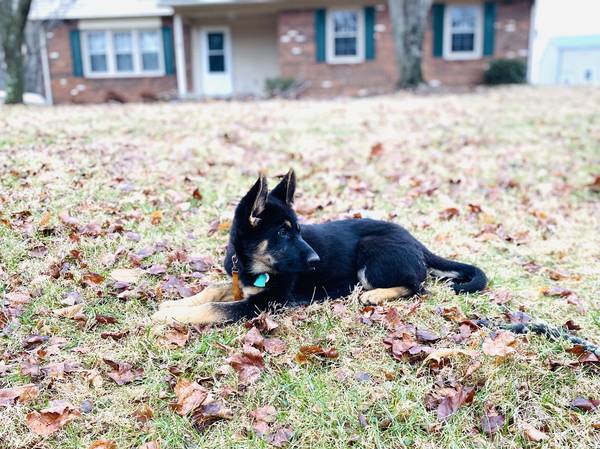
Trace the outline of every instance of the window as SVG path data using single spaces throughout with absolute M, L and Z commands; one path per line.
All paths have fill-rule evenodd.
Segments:
M 113 42 L 116 61 L 116 70 L 119 72 L 134 72 L 133 53 L 132 32 L 117 32 L 113 34 Z
M 155 29 L 132 30 L 128 29 L 119 29 L 115 30 L 97 30 L 83 31 L 84 46 L 83 44 L 84 74 L 87 77 L 151 76 L 159 76 L 164 75 L 164 61 L 161 34 L 159 30 Z
M 328 39 L 327 46 L 327 61 L 330 63 L 356 63 L 364 61 L 364 19 L 362 9 L 346 9 L 342 10 L 329 10 L 327 16 L 327 33 Z
M 142 68 L 143 71 L 158 71 L 160 67 L 160 52 L 161 48 L 160 41 L 160 36 L 158 31 L 143 31 L 139 33 L 139 39 L 141 56 Z
M 444 28 L 445 32 L 444 41 L 444 55 L 446 59 L 475 59 L 482 57 L 482 36 L 483 32 L 482 13 L 481 5 L 449 5 L 446 12 Z
M 225 59 L 225 37 L 223 32 L 208 32 L 207 35 L 208 57 L 208 69 L 209 73 L 222 73 L 226 72 Z
M 103 32 L 90 32 L 87 36 L 87 45 L 89 60 L 90 70 L 95 73 L 104 73 L 108 71 L 107 64 L 106 34 Z

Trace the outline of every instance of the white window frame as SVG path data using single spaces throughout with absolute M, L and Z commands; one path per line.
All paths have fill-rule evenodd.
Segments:
M 362 8 L 350 7 L 335 7 L 327 10 L 326 19 L 326 61 L 330 64 L 355 64 L 364 62 L 365 58 L 365 33 L 364 12 Z M 357 54 L 352 56 L 344 55 L 335 55 L 335 43 L 334 22 L 333 17 L 336 12 L 353 12 L 357 14 Z
M 136 33 L 133 32 L 133 30 L 126 30 L 111 30 L 110 35 L 110 39 L 112 46 L 111 50 L 112 54 L 114 66 L 114 71 L 119 74 L 124 75 L 130 75 L 135 74 L 136 70 L 136 53 L 142 53 L 135 50 L 139 43 L 136 38 Z M 131 36 L 131 46 L 132 66 L 132 70 L 128 71 L 121 71 L 117 70 L 117 53 L 114 46 L 115 45 L 114 38 L 114 33 L 129 33 Z
M 444 16 L 444 39 L 443 43 L 444 59 L 451 60 L 473 60 L 482 58 L 483 54 L 483 8 L 482 4 L 472 3 L 465 3 L 463 4 L 447 4 Z M 474 34 L 474 49 L 470 52 L 461 51 L 457 52 L 452 52 L 452 36 L 451 19 L 453 10 L 465 7 L 472 7 L 476 12 L 476 20 Z
M 81 49 L 82 53 L 84 77 L 89 78 L 125 78 L 158 77 L 165 76 L 165 69 L 163 40 L 160 28 L 138 28 L 134 29 L 117 27 L 112 29 L 97 29 L 93 28 L 81 30 L 82 40 Z M 117 71 L 116 64 L 116 57 L 113 39 L 113 33 L 128 32 L 132 33 L 133 67 L 133 71 Z M 107 72 L 92 72 L 88 49 L 88 34 L 95 32 L 104 32 L 106 41 Z M 159 65 L 158 70 L 143 70 L 140 44 L 139 39 L 139 33 L 147 31 L 157 32 L 158 38 L 158 59 Z

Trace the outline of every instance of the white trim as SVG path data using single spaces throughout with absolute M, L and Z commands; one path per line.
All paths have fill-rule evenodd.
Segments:
M 351 7 L 337 7 L 328 9 L 326 15 L 326 60 L 328 64 L 355 64 L 364 62 L 365 58 L 365 25 L 364 12 L 363 8 Z M 337 12 L 353 12 L 357 13 L 357 30 L 356 34 L 357 44 L 357 54 L 354 56 L 336 56 L 334 41 L 335 37 L 333 19 L 333 14 Z
M 156 0 L 36 0 L 32 2 L 30 13 L 28 17 L 30 21 L 38 20 L 81 19 L 109 18 L 122 19 L 126 17 L 147 17 L 170 16 L 174 13 L 171 7 L 158 6 Z
M 179 98 L 184 98 L 187 94 L 187 77 L 185 57 L 185 52 L 183 32 L 183 24 L 181 14 L 176 14 L 174 17 L 174 41 L 175 51 L 176 73 Z
M 78 27 L 81 30 L 107 30 L 145 28 L 160 28 L 162 24 L 161 20 L 158 16 L 153 18 L 148 18 L 116 19 L 79 20 Z
M 40 50 L 42 66 L 43 83 L 44 85 L 45 100 L 47 105 L 53 105 L 53 96 L 51 84 L 51 76 L 49 68 L 49 63 L 47 46 L 47 42 L 46 31 L 43 23 L 40 27 Z
M 443 57 L 447 60 L 472 60 L 482 58 L 483 54 L 483 37 L 484 31 L 483 8 L 482 4 L 465 3 L 463 4 L 447 4 L 445 9 L 444 20 Z M 452 52 L 451 45 L 451 37 L 452 33 L 451 24 L 451 11 L 454 9 L 460 7 L 473 7 L 476 11 L 476 21 L 474 33 L 474 50 L 470 52 Z
M 201 28 L 195 27 L 191 31 L 191 40 L 190 44 L 192 71 L 192 92 L 196 95 L 202 95 L 202 74 L 201 47 Z
M 81 46 L 83 65 L 84 78 L 125 78 L 158 77 L 165 76 L 164 52 L 162 34 L 160 28 L 141 29 L 131 29 L 120 28 L 107 30 L 89 29 L 81 32 Z M 126 72 L 116 70 L 116 55 L 114 50 L 113 37 L 113 33 L 128 31 L 132 34 L 132 46 L 133 70 Z M 91 70 L 90 59 L 88 51 L 88 33 L 101 33 L 102 31 L 105 35 L 107 67 L 107 72 L 95 72 Z M 142 55 L 139 39 L 139 33 L 149 31 L 157 33 L 158 37 L 158 60 L 159 66 L 158 70 L 142 70 Z
M 233 95 L 233 66 L 231 32 L 229 26 L 211 26 L 209 27 L 202 27 L 200 31 L 200 54 L 202 73 L 202 92 L 204 95 L 218 97 L 229 97 Z M 208 32 L 219 32 L 224 34 L 224 46 L 223 53 L 225 61 L 225 72 L 219 73 L 212 73 L 208 71 Z M 227 92 L 217 93 L 207 92 L 207 78 L 211 76 L 218 76 L 227 77 L 226 82 L 228 86 Z

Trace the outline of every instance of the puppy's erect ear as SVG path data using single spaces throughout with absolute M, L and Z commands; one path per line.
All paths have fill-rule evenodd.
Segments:
M 258 179 L 254 185 L 242 199 L 240 203 L 244 212 L 245 217 L 252 226 L 256 226 L 259 221 L 258 215 L 264 211 L 266 205 L 268 193 L 267 179 L 264 174 L 261 173 Z
M 293 204 L 295 191 L 296 187 L 296 178 L 294 170 L 290 169 L 279 184 L 272 190 L 270 194 L 274 197 L 291 206 Z

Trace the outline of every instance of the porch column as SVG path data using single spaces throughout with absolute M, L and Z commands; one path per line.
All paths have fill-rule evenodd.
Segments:
M 185 57 L 183 26 L 181 15 L 177 14 L 174 17 L 174 33 L 175 55 L 176 71 L 178 91 L 179 98 L 184 98 L 187 94 L 187 77 Z

